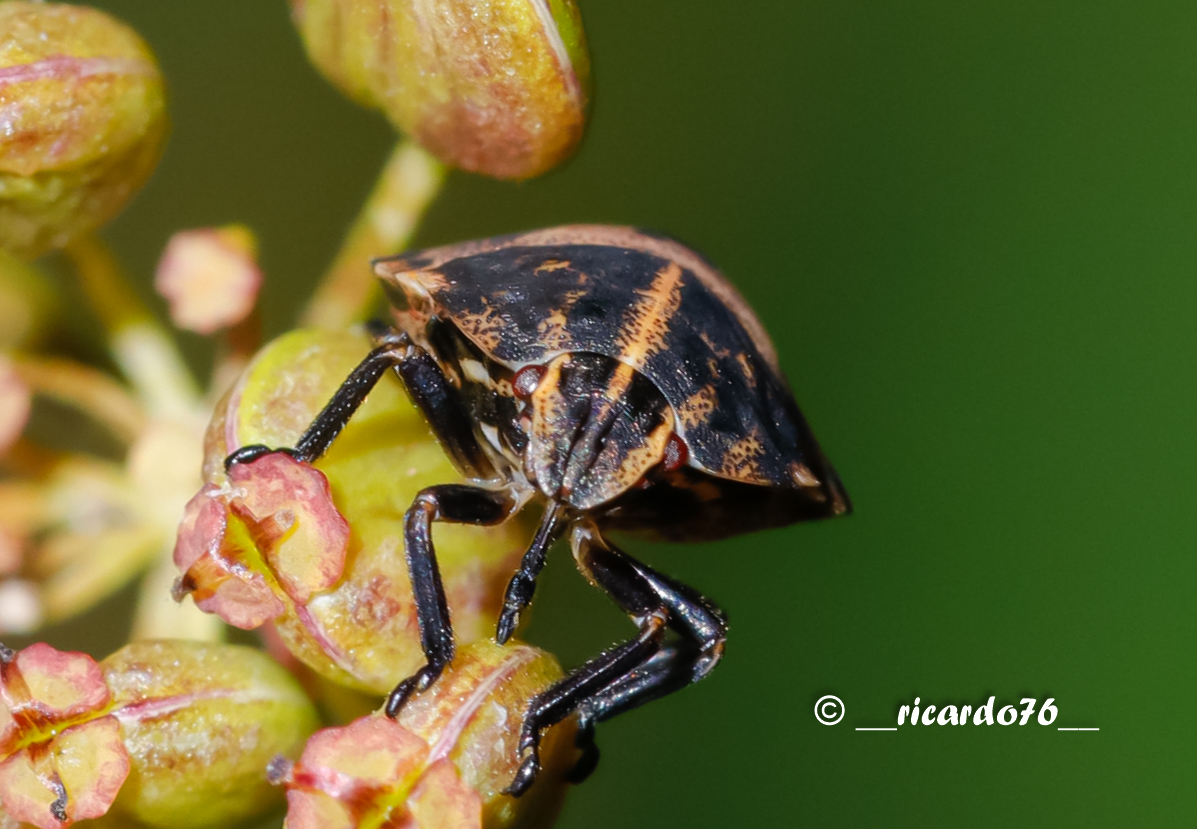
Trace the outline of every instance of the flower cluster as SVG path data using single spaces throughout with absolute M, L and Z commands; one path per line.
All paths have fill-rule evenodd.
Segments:
M 404 134 L 300 319 L 303 327 L 261 346 L 256 300 L 263 278 L 252 230 L 239 225 L 181 231 L 166 241 L 154 281 L 175 327 L 212 338 L 217 359 L 207 384 L 192 376 L 168 327 L 137 299 L 116 255 L 96 234 L 150 177 L 167 135 L 164 82 L 151 49 L 127 25 L 84 5 L 6 0 L 0 4 L 0 350 L 0 634 L 14 637 L 78 614 L 140 575 L 143 579 L 128 645 L 102 661 L 37 642 L 17 651 L 0 645 L 0 829 L 28 826 L 57 829 L 82 820 L 201 829 L 238 823 L 287 802 L 287 826 L 491 827 L 548 825 L 560 804 L 566 770 L 575 758 L 570 720 L 546 735 L 541 781 L 520 801 L 502 793 L 517 768 L 516 740 L 529 700 L 562 676 L 553 657 L 519 642 L 500 647 L 490 641 L 505 583 L 527 542 L 528 527 L 515 521 L 498 528 L 446 527 L 437 539 L 446 591 L 462 648 L 439 682 L 393 720 L 369 711 L 424 659 L 402 548 L 403 507 L 423 487 L 460 477 L 398 385 L 380 385 L 326 456 L 309 465 L 277 453 L 225 470 L 223 458 L 247 444 L 291 445 L 369 347 L 359 323 L 379 300 L 368 261 L 403 248 L 451 166 L 509 180 L 540 175 L 570 155 L 581 141 L 588 110 L 589 60 L 573 0 L 434 0 L 421 4 L 343 0 L 292 0 L 293 18 L 315 67 L 355 100 L 379 109 Z M 100 323 L 113 371 L 56 352 L 54 333 L 70 324 L 37 256 L 61 251 L 77 290 Z M 100 425 L 109 445 L 85 451 L 63 435 L 84 418 Z M 263 649 L 224 644 L 225 624 L 260 632 Z M 42 401 L 57 403 L 57 428 L 40 417 Z

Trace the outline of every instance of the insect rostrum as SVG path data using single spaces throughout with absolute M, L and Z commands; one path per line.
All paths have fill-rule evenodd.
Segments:
M 429 487 L 419 493 L 405 516 L 405 546 L 427 664 L 392 691 L 385 710 L 394 717 L 412 694 L 428 689 L 454 657 L 454 638 L 430 532 L 434 522 L 498 525 L 536 501 L 546 505 L 541 523 L 507 589 L 496 637 L 501 644 L 512 635 L 552 543 L 568 534 L 577 566 L 591 582 L 603 588 L 640 628 L 637 636 L 588 662 L 531 701 L 520 742 L 522 763 L 508 793 L 522 794 L 539 771 L 538 743 L 541 731 L 577 711 L 584 754 L 572 777 L 582 780 L 598 760 L 592 734 L 596 723 L 702 678 L 720 661 L 727 630 L 726 615 L 703 595 L 633 559 L 605 537 L 613 527 L 675 540 L 707 539 L 847 513 L 851 504 L 832 467 L 823 456 L 781 373 L 773 346 L 753 313 L 726 280 L 698 254 L 673 241 L 624 227 L 569 226 L 461 244 L 379 260 L 375 266 L 393 304 L 394 326 L 377 325 L 376 344 L 289 452 L 304 463 L 320 458 L 381 376 L 394 370 L 453 461 L 472 482 Z M 230 455 L 228 464 L 246 462 L 272 450 L 252 445 Z

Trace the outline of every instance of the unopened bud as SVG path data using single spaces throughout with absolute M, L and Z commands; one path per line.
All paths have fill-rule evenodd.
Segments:
M 360 826 L 400 825 L 420 829 L 501 829 L 550 825 L 565 791 L 565 775 L 575 758 L 572 720 L 550 730 L 541 750 L 545 765 L 533 788 L 519 800 L 502 793 L 519 766 L 516 745 L 525 713 L 532 698 L 563 676 L 553 657 L 527 645 L 498 646 L 491 642 L 478 642 L 462 648 L 449 668 L 431 688 L 408 703 L 396 722 L 376 713 L 344 727 L 325 729 L 312 737 L 297 764 L 275 763 L 274 775 L 289 788 L 286 829 L 349 829 Z
M 291 0 L 292 13 L 313 63 L 338 87 L 357 101 L 382 109 L 394 125 L 452 166 L 502 179 L 524 179 L 542 174 L 571 154 L 581 140 L 588 111 L 589 59 L 577 6 L 569 0 L 388 0 Z
M 151 827 L 194 829 L 232 825 L 278 804 L 280 797 L 264 776 L 267 765 L 275 756 L 295 757 L 318 724 L 315 710 L 292 676 L 261 652 L 247 647 L 180 641 L 133 642 L 100 663 L 112 695 L 113 714 L 120 723 L 132 770 L 113 808 Z
M 83 6 L 10 0 L 0 3 L 0 167 L 0 246 L 26 259 L 66 244 L 76 235 L 110 220 L 146 180 L 158 160 L 165 128 L 163 83 L 151 51 L 133 30 L 100 11 Z

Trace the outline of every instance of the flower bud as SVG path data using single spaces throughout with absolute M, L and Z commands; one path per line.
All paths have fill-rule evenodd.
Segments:
M 0 142 L 0 246 L 26 259 L 66 244 L 72 237 L 109 221 L 145 181 L 158 160 L 165 131 L 163 82 L 150 50 L 135 32 L 102 12 L 81 6 L 11 0 L 0 4 Z
M 205 441 L 204 489 L 188 506 L 176 543 L 175 560 L 183 572 L 176 593 L 192 595 L 200 606 L 241 627 L 251 628 L 273 620 L 280 638 L 296 657 L 324 677 L 360 690 L 384 694 L 425 663 L 404 555 L 403 518 L 406 508 L 425 486 L 463 481 L 394 377 L 384 376 L 323 458 L 308 466 L 278 452 L 224 471 L 223 460 L 230 452 L 247 445 L 292 446 L 371 346 L 364 334 L 303 330 L 285 335 L 265 347 L 217 407 Z M 457 636 L 463 642 L 481 638 L 493 632 L 505 586 L 530 538 L 530 528 L 518 518 L 493 528 L 438 524 L 436 535 L 438 560 Z
M 407 0 L 291 0 L 292 13 L 313 63 L 340 89 L 360 103 L 381 108 L 394 125 L 450 165 L 502 179 L 526 179 L 546 172 L 573 152 L 582 137 L 586 118 L 590 64 L 579 13 L 573 0 L 432 0 L 418 4 Z
M 176 640 L 131 643 L 100 664 L 112 695 L 113 714 L 120 723 L 132 768 L 117 800 L 114 809 L 150 826 L 190 829 L 234 824 L 276 805 L 280 798 L 265 778 L 265 768 L 276 755 L 295 757 L 318 724 L 314 708 L 291 676 L 260 651 L 245 647 Z
M 256 261 L 257 247 L 253 234 L 244 226 L 230 225 L 225 227 L 177 232 L 171 238 L 159 263 L 154 280 L 155 289 L 169 302 L 172 322 L 179 328 L 206 335 L 235 324 L 245 318 L 253 308 L 263 278 Z
M 297 764 L 275 763 L 272 771 L 288 787 L 287 829 L 349 829 L 360 826 L 404 825 L 417 829 L 505 829 L 516 824 L 526 827 L 549 825 L 559 808 L 565 791 L 565 775 L 575 758 L 572 719 L 550 730 L 542 746 L 543 769 L 532 789 L 518 800 L 502 793 L 519 766 L 515 747 L 527 707 L 533 697 L 563 676 L 552 656 L 526 645 L 497 646 L 492 642 L 477 642 L 463 648 L 438 682 L 408 703 L 395 722 L 375 713 L 345 727 L 324 729 L 310 740 Z

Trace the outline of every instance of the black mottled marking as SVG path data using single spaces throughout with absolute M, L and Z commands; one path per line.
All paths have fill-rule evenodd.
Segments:
M 804 463 L 826 486 L 804 489 L 808 497 L 829 505 L 838 499 L 827 488 L 834 477 L 785 383 L 757 352 L 751 338 L 735 314 L 690 271 L 682 271 L 681 305 L 671 319 L 662 349 L 650 354 L 641 369 L 677 410 L 700 387 L 713 386 L 718 405 L 705 421 L 684 430 L 693 461 L 718 475 L 731 448 L 746 435 L 756 434 L 762 450 L 753 460 L 757 474 L 779 487 L 795 488 L 790 472 L 793 463 Z M 450 319 L 462 320 L 494 310 L 502 317 L 501 337 L 491 356 L 507 364 L 541 363 L 551 356 L 538 335 L 542 320 L 562 306 L 566 292 L 584 292 L 569 308 L 565 328 L 572 342 L 568 350 L 593 352 L 619 358 L 620 321 L 669 261 L 641 251 L 601 245 L 557 245 L 536 247 L 513 247 L 454 259 L 439 266 L 450 287 L 436 292 L 433 299 Z M 537 267 L 550 259 L 570 265 L 538 273 Z M 754 375 L 749 378 L 737 357 L 745 355 Z

